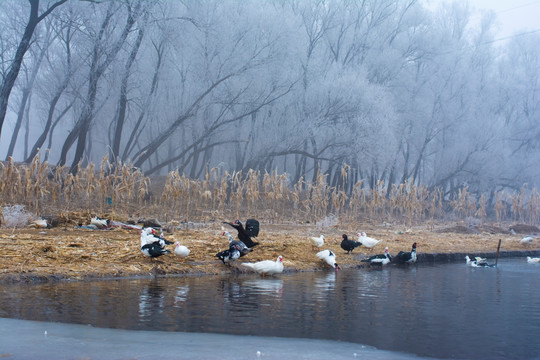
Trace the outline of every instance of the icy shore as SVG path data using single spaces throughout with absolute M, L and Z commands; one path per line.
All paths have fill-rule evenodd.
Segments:
M 131 359 L 222 359 L 351 359 L 420 359 L 415 356 L 401 353 L 378 350 L 374 348 L 353 343 L 321 340 L 248 336 L 238 336 L 219 334 L 123 330 L 96 328 L 89 326 L 58 323 L 40 322 L 0 318 L 0 356 L 9 359 Z

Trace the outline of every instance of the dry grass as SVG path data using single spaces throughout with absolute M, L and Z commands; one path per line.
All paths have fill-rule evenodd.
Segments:
M 208 169 L 204 179 L 190 179 L 177 171 L 170 172 L 162 182 L 144 176 L 142 172 L 125 163 L 111 163 L 105 156 L 98 169 L 92 162 L 84 168 L 80 167 L 75 175 L 68 173 L 64 167 L 53 167 L 41 161 L 38 153 L 30 165 L 16 164 L 11 158 L 6 162 L 0 163 L 0 206 L 19 204 L 25 205 L 28 210 L 40 215 L 56 215 L 67 212 L 80 211 L 99 214 L 110 213 L 114 219 L 152 217 L 167 222 L 173 220 L 203 222 L 227 218 L 257 217 L 271 223 L 294 223 L 317 222 L 329 216 L 336 216 L 341 223 L 373 223 L 388 222 L 410 226 L 452 219 L 452 220 L 486 222 L 490 217 L 498 223 L 509 221 L 538 225 L 540 218 L 540 195 L 535 188 L 529 189 L 525 183 L 520 191 L 513 193 L 498 191 L 491 194 L 472 194 L 466 186 L 448 194 L 437 188 L 431 189 L 409 180 L 402 184 L 386 184 L 379 180 L 371 190 L 361 181 L 348 185 L 350 168 L 347 164 L 342 169 L 340 186 L 328 185 L 327 175 L 319 172 L 313 182 L 301 179 L 295 184 L 290 184 L 288 175 L 274 172 L 264 174 L 259 171 L 237 172 L 230 173 L 217 168 Z M 493 204 L 488 203 L 487 199 L 493 199 Z
M 227 247 L 227 239 L 221 235 L 221 223 L 211 223 L 199 229 L 178 230 L 166 237 L 189 247 L 191 252 L 187 259 L 181 260 L 170 253 L 153 261 L 143 255 L 139 248 L 139 232 L 135 230 L 82 230 L 68 226 L 44 230 L 36 229 L 0 230 L 0 245 L 3 249 L 0 281 L 39 279 L 53 277 L 76 279 L 114 277 L 185 274 L 214 274 L 247 271 L 238 265 L 245 260 L 250 262 L 276 258 L 279 254 L 284 256 L 285 271 L 295 271 L 330 270 L 327 266 L 315 257 L 316 252 L 308 238 L 323 233 L 326 241 L 323 247 L 334 251 L 342 268 L 362 266 L 361 259 L 365 256 L 382 252 L 387 245 L 393 255 L 401 250 L 410 251 L 411 243 L 418 242 L 418 253 L 495 252 L 499 239 L 503 240 L 501 250 L 540 250 L 540 238 L 529 248 L 519 244 L 520 235 L 505 234 L 493 228 L 475 234 L 454 232 L 434 232 L 422 227 L 417 227 L 407 230 L 392 226 L 357 229 L 337 228 L 321 232 L 314 225 L 272 225 L 262 224 L 261 233 L 257 239 L 261 244 L 231 267 L 223 264 L 214 255 Z M 359 247 L 349 256 L 340 248 L 341 234 L 345 232 L 351 235 L 362 229 L 371 236 L 383 240 L 373 251 Z
M 341 233 L 353 234 L 362 229 L 375 238 L 381 238 L 393 253 L 409 249 L 413 241 L 419 242 L 419 252 L 493 251 L 499 238 L 503 239 L 503 249 L 522 249 L 518 242 L 520 235 L 487 232 L 478 234 L 442 233 L 436 231 L 437 225 L 449 221 L 466 226 L 486 224 L 491 213 L 499 227 L 512 221 L 535 225 L 540 221 L 540 193 L 524 185 L 517 193 L 472 194 L 466 186 L 451 194 L 417 185 L 412 180 L 401 184 L 388 185 L 379 180 L 372 190 L 360 182 L 348 184 L 350 168 L 346 166 L 342 169 L 340 186 L 328 185 L 328 176 L 319 172 L 313 182 L 301 178 L 296 184 L 290 184 L 288 175 L 255 171 L 229 173 L 218 168 L 208 169 L 203 179 L 191 179 L 175 170 L 162 179 L 145 177 L 140 170 L 132 168 L 130 164 L 110 163 L 106 156 L 98 167 L 91 163 L 73 175 L 60 166 L 55 168 L 42 161 L 38 155 L 30 165 L 16 164 L 12 159 L 0 164 L 0 240 L 3 250 L 1 257 L 3 275 L 28 274 L 59 275 L 69 277 L 145 275 L 152 272 L 165 273 L 215 273 L 232 270 L 219 263 L 214 254 L 226 247 L 226 240 L 220 236 L 221 221 L 254 217 L 262 223 L 261 246 L 247 257 L 249 261 L 273 259 L 280 254 L 284 256 L 286 269 L 304 270 L 325 267 L 316 258 L 307 237 L 324 233 L 329 248 L 339 254 L 339 261 L 345 266 L 355 266 L 358 262 L 357 257 L 344 255 L 339 246 Z M 165 256 L 154 264 L 139 252 L 139 232 L 123 230 L 91 231 L 73 228 L 79 223 L 88 224 L 93 214 L 119 221 L 155 218 L 176 232 L 171 236 L 191 248 L 192 252 L 184 264 L 172 256 Z M 51 230 L 20 229 L 5 229 L 1 206 L 21 204 L 35 214 L 52 216 L 59 225 Z M 177 230 L 182 222 L 207 224 L 197 230 Z M 488 198 L 493 198 L 493 206 L 488 203 Z

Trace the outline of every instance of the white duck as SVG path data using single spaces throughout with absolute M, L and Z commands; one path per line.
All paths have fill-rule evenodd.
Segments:
M 274 261 L 270 260 L 266 260 L 253 263 L 242 263 L 242 265 L 247 267 L 257 272 L 263 276 L 267 274 L 272 275 L 283 272 L 283 258 L 281 255 Z
M 141 232 L 141 245 L 143 242 L 146 244 L 158 243 L 161 246 L 170 245 L 173 243 L 172 242 L 165 239 L 166 238 L 156 236 L 155 231 L 155 229 L 151 227 L 146 227 L 148 228 L 143 228 Z
M 385 254 L 380 254 L 372 256 L 366 259 L 360 260 L 363 262 L 368 262 L 372 265 L 381 265 L 379 266 L 385 265 L 391 262 L 392 258 L 393 257 L 389 254 L 389 250 L 386 246 L 384 253 Z
M 106 228 L 109 226 L 110 220 L 106 220 L 98 217 L 99 216 L 94 216 L 93 218 L 92 216 L 90 223 L 100 229 Z
M 141 238 L 141 247 L 144 245 L 149 244 L 154 242 L 149 239 L 149 234 L 151 234 L 152 228 L 143 228 L 141 231 L 140 240 Z
M 38 228 L 51 228 L 51 226 L 47 220 L 42 218 L 39 218 L 39 219 L 32 221 L 34 222 L 30 225 L 33 227 Z
M 141 251 L 144 255 L 150 257 L 152 260 L 152 258 L 161 256 L 165 254 L 170 253 L 170 251 L 163 248 L 159 243 L 160 242 L 147 242 L 147 239 L 141 234 Z M 142 233 L 144 233 L 144 229 L 143 231 Z
M 479 264 L 482 263 L 486 263 L 487 261 L 487 259 L 486 258 L 478 257 L 479 256 L 474 257 L 474 260 L 472 259 L 467 255 L 466 257 L 465 255 L 466 263 L 467 265 L 474 266 L 473 263 Z
M 477 257 L 473 260 L 468 257 L 470 256 L 465 256 L 466 261 L 467 265 L 471 266 L 472 267 L 493 267 L 496 265 L 492 264 L 488 264 L 485 258 Z
M 535 236 L 531 235 L 530 235 L 523 237 L 520 241 L 520 242 L 523 246 L 524 245 L 530 246 L 532 242 L 535 238 Z
M 540 258 L 538 257 L 533 258 L 529 256 L 527 256 L 527 263 L 540 263 Z
M 329 265 L 335 269 L 336 271 L 340 268 L 336 261 L 336 257 L 334 253 L 331 251 L 327 249 L 328 250 L 323 250 L 317 253 L 316 256 L 320 259 L 324 261 Z
M 228 237 L 229 245 L 229 249 L 231 252 L 235 249 L 239 251 L 240 252 L 240 256 L 243 256 L 252 251 L 252 249 L 247 247 L 243 241 L 237 240 L 234 239 L 229 232 L 225 231 L 222 234 Z
M 312 244 L 318 247 L 321 247 L 324 243 L 324 237 L 325 236 L 321 235 L 318 237 L 310 237 L 310 242 L 311 240 Z
M 229 264 L 238 259 L 241 255 L 240 251 L 233 247 L 217 253 L 215 256 L 219 258 L 223 263 L 224 264 Z
M 358 242 L 359 242 L 364 246 L 371 249 L 381 242 L 381 240 L 377 240 L 373 238 L 367 236 L 365 232 L 360 232 L 358 233 L 357 234 L 358 238 Z
M 473 262 L 476 262 L 476 260 L 472 260 L 468 255 L 466 257 L 465 255 L 466 264 L 470 266 L 473 266 Z
M 175 247 L 174 254 L 182 259 L 187 257 L 189 255 L 190 251 L 186 246 L 178 244 L 180 243 L 178 242 L 176 242 Z
M 155 232 L 154 228 L 148 227 L 147 228 L 143 228 L 141 231 L 141 246 L 145 245 L 146 244 L 150 244 L 155 242 L 159 242 L 158 238 L 154 236 Z M 166 245 L 163 243 L 164 244 L 159 244 L 162 246 Z

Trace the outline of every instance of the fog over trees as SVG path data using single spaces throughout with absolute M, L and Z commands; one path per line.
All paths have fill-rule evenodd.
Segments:
M 146 0 L 88 1 L 4 0 L 0 2 L 0 42 L 1 104 L 7 104 L 5 115 L 0 112 L 0 158 L 29 162 L 38 152 L 53 165 L 65 165 L 76 173 L 78 165 L 101 161 L 104 156 L 140 167 L 147 175 L 165 174 L 176 169 L 193 178 L 204 176 L 206 168 L 287 172 L 291 183 L 313 179 L 319 171 L 327 174 L 330 185 L 339 183 L 344 165 L 349 169 L 349 177 L 371 188 L 381 179 L 386 186 L 407 181 L 448 190 L 464 186 L 477 193 L 508 188 L 518 190 L 525 184 L 537 187 L 540 176 L 540 34 L 534 33 L 499 41 L 496 37 L 494 13 L 484 13 L 480 19 L 466 2 L 445 3 L 431 9 L 418 0 L 366 0 L 150 1 Z

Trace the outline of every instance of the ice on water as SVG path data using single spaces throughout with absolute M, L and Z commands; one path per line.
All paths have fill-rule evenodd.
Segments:
M 5 356 L 10 359 L 105 359 L 197 359 L 326 359 L 419 359 L 417 356 L 380 350 L 359 344 L 321 340 L 250 336 L 240 336 L 220 334 L 150 331 L 122 330 L 97 328 L 90 326 L 0 318 L 0 357 Z

